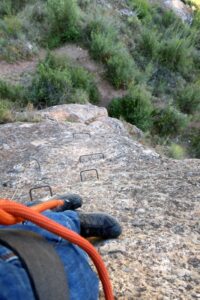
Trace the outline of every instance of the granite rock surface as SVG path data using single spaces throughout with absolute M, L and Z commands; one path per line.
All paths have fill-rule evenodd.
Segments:
M 168 159 L 157 154 L 154 150 L 146 148 L 130 136 L 120 121 L 108 117 L 106 110 L 89 105 L 85 106 L 74 106 L 70 112 L 70 107 L 62 106 L 39 112 L 42 119 L 37 123 L 17 123 L 0 125 L 0 196 L 10 198 L 22 202 L 29 200 L 29 190 L 34 187 L 50 185 L 54 194 L 69 193 L 79 193 L 83 198 L 84 204 L 82 209 L 86 211 L 100 211 L 109 213 L 119 220 L 123 228 L 123 233 L 119 239 L 95 242 L 108 268 L 112 281 L 116 299 L 126 300 L 137 299 L 145 300 L 154 299 L 158 300 L 185 299 L 200 299 L 200 161 L 190 159 L 179 161 Z M 34 191 L 32 195 L 34 199 L 49 198 L 48 188 L 42 188 Z

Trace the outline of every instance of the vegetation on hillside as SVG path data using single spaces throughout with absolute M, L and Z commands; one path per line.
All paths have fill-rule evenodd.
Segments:
M 75 42 L 88 49 L 93 58 L 105 65 L 105 76 L 116 89 L 121 88 L 126 91 L 126 95 L 120 99 L 113 99 L 108 108 L 110 115 L 114 117 L 122 118 L 148 132 L 153 143 L 167 143 L 171 155 L 176 152 L 185 153 L 189 156 L 200 157 L 199 149 L 200 123 L 200 19 L 199 0 L 185 0 L 188 4 L 196 6 L 191 24 L 184 22 L 171 11 L 165 9 L 160 5 L 151 3 L 147 0 L 126 0 L 126 8 L 129 14 L 121 14 L 119 9 L 101 5 L 91 0 L 2 0 L 0 4 L 0 60 L 14 61 L 29 58 L 37 53 L 40 47 L 52 49 L 70 41 Z M 16 107 L 26 106 L 30 101 L 37 108 L 63 103 L 71 103 L 75 102 L 84 103 L 88 102 L 97 103 L 99 98 L 98 90 L 92 77 L 86 70 L 62 59 L 56 58 L 49 54 L 44 61 L 39 63 L 35 72 L 25 85 L 12 87 L 0 81 L 0 123 L 9 120 L 9 111 L 12 104 Z M 182 152 L 179 147 L 185 148 Z

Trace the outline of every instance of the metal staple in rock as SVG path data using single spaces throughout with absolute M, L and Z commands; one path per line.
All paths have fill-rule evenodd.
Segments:
M 42 185 L 40 186 L 34 187 L 29 190 L 29 193 L 31 201 L 33 201 L 32 192 L 32 191 L 37 189 L 48 188 L 51 196 L 53 196 L 53 194 L 52 189 L 50 185 Z
M 104 158 L 105 157 L 103 153 L 91 153 L 93 154 L 81 155 L 79 158 L 79 162 L 82 162 L 82 158 L 87 157 L 97 156 L 101 156 L 101 158 Z
M 75 140 L 75 136 L 78 135 L 88 135 L 91 139 L 91 134 L 88 132 L 80 132 L 76 133 L 73 133 L 73 137 Z
M 81 182 L 83 182 L 83 178 L 82 174 L 86 172 L 93 171 L 97 172 L 96 173 L 96 176 L 99 180 L 99 175 L 97 169 L 93 168 L 91 169 L 89 169 L 81 171 L 80 174 Z

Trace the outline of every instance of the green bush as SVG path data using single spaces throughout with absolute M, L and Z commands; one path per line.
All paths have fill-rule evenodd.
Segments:
M 93 0 L 78 0 L 78 4 L 82 9 L 86 9 L 92 1 Z
M 100 95 L 93 78 L 91 74 L 88 71 L 81 67 L 71 67 L 71 75 L 72 85 L 74 89 L 78 89 L 80 95 L 80 90 L 85 91 L 85 92 L 88 96 L 88 101 L 89 101 L 94 104 L 98 103 L 99 101 Z
M 91 75 L 87 71 L 80 67 L 72 66 L 66 59 L 48 54 L 44 61 L 39 64 L 36 71 L 31 84 L 28 88 L 26 97 L 36 106 L 41 108 L 54 105 L 73 102 L 82 103 L 89 101 L 93 103 L 97 103 L 99 99 L 99 94 L 94 81 Z
M 177 22 L 178 17 L 177 17 L 173 11 L 169 10 L 168 10 L 164 12 L 162 16 L 162 25 L 166 28 L 172 25 Z
M 152 5 L 146 0 L 129 0 L 129 5 L 136 10 L 138 18 L 140 19 L 144 19 L 150 21 L 152 18 L 152 14 L 153 10 L 152 9 Z
M 37 107 L 44 108 L 42 107 L 52 106 L 58 104 L 68 103 L 71 93 L 72 89 L 72 85 L 70 73 L 68 70 L 56 70 L 49 67 L 48 64 L 40 63 L 37 68 L 37 70 L 33 78 L 32 83 L 28 90 L 29 100 Z
M 0 21 L 0 60 L 5 60 L 9 62 L 14 62 L 17 60 L 30 58 L 36 51 L 34 46 L 30 44 L 30 43 L 23 34 L 22 25 L 22 23 L 19 17 L 11 15 L 7 16 L 6 16 L 1 20 Z
M 193 21 L 192 25 L 198 29 L 200 28 L 200 10 L 196 10 L 196 12 L 195 12 Z
M 180 112 L 172 106 L 169 105 L 168 107 L 160 109 L 155 109 L 153 113 L 153 131 L 162 136 L 175 136 L 181 133 L 187 125 L 188 124 L 188 120 L 187 116 Z
M 22 86 L 18 85 L 13 85 L 8 83 L 1 80 L 0 81 L 0 99 L 7 99 L 12 101 L 13 102 L 19 102 L 23 100 L 25 96 L 24 93 L 24 88 Z
M 80 90 L 84 91 L 84 94 L 87 93 L 90 102 L 95 104 L 99 102 L 100 95 L 95 83 L 93 76 L 87 70 L 82 67 L 72 65 L 66 58 L 66 57 L 59 56 L 55 57 L 54 55 L 49 54 L 45 60 L 45 63 L 51 68 L 55 70 L 60 70 L 64 71 L 67 70 L 69 71 L 73 89 L 79 89 L 79 92 L 75 93 L 80 95 Z M 87 98 L 84 96 L 83 94 L 83 98 Z
M 114 118 L 118 118 L 119 119 L 121 115 L 122 111 L 122 109 L 121 102 L 122 102 L 120 98 L 114 98 L 109 104 L 108 108 L 108 112 L 110 116 Z
M 175 143 L 172 143 L 169 148 L 168 153 L 169 151 L 169 155 L 171 158 L 178 159 L 184 159 L 186 156 L 186 151 L 184 147 Z
M 140 43 L 139 47 L 143 54 L 147 57 L 149 57 L 153 59 L 157 59 L 157 55 L 159 48 L 159 34 L 152 29 L 150 30 L 146 28 L 142 31 L 140 39 Z
M 91 42 L 90 51 L 92 55 L 95 59 L 100 60 L 105 63 L 118 51 L 119 47 L 119 46 L 117 43 L 117 42 L 113 36 L 112 33 L 93 32 L 91 35 Z
M 89 46 L 91 54 L 95 59 L 100 60 L 105 63 L 106 63 L 109 58 L 115 53 L 118 52 L 118 51 L 121 46 L 120 44 L 119 46 L 118 31 L 113 24 L 113 20 L 109 18 L 101 17 L 95 15 L 94 17 L 89 23 L 86 29 L 86 33 L 89 40 L 88 46 Z
M 22 26 L 21 22 L 19 18 L 15 16 L 6 16 L 4 19 L 4 33 L 0 31 L 0 34 L 3 35 L 3 34 L 7 37 L 17 38 L 21 32 Z
M 6 15 L 10 15 L 12 13 L 11 2 L 12 1 L 6 0 L 2 0 L 0 3 L 0 15 L 1 17 Z
M 138 86 L 132 86 L 129 90 L 127 96 L 123 97 L 121 105 L 122 105 L 122 115 L 126 121 L 131 123 L 135 125 L 141 129 L 145 131 L 149 129 L 150 129 L 152 122 L 151 117 L 152 109 L 153 109 L 151 101 L 151 94 L 146 90 L 144 86 L 142 86 L 136 85 Z
M 46 2 L 36 2 L 35 4 L 31 5 L 27 5 L 24 9 L 18 16 L 21 17 L 22 23 L 23 31 L 28 39 L 33 42 L 40 46 L 45 47 L 47 46 L 47 42 L 51 32 L 51 23 L 49 19 L 49 11 L 48 11 Z
M 136 72 L 136 67 L 133 59 L 129 53 L 127 49 L 123 43 L 119 41 L 119 34 L 118 30 L 114 28 L 112 21 L 108 18 L 99 18 L 92 20 L 87 27 L 87 34 L 89 38 L 90 42 L 88 45 L 91 53 L 94 58 L 106 64 L 107 76 L 108 80 L 117 88 L 124 88 L 128 86 L 135 78 Z
M 183 113 L 193 114 L 198 111 L 200 111 L 200 87 L 199 83 L 195 83 L 197 84 L 190 84 L 188 85 L 182 90 L 178 93 L 177 100 L 178 105 L 181 111 L 185 112 Z
M 190 57 L 191 55 L 191 50 L 190 41 L 186 39 L 179 39 L 181 38 L 174 36 L 176 37 L 170 38 L 172 39 L 162 41 L 160 45 L 159 54 L 159 61 L 170 69 L 174 70 L 178 70 L 182 71 L 185 68 L 189 66 L 189 64 L 192 64 Z
M 87 92 L 87 91 L 78 88 L 74 90 L 70 98 L 71 103 L 75 103 L 84 104 L 89 103 L 89 96 Z
M 48 44 L 50 48 L 52 48 L 58 45 L 67 41 L 74 41 L 78 39 L 80 35 L 78 23 L 79 19 L 79 13 L 78 6 L 75 0 L 47 0 L 48 18 L 51 25 L 50 34 L 48 38 Z
M 117 88 L 127 88 L 130 83 L 133 82 L 137 73 L 137 68 L 135 64 L 134 65 L 134 61 L 130 55 L 126 50 L 127 49 L 121 49 L 121 50 L 110 58 L 107 63 L 107 72 L 108 80 Z
M 11 122 L 12 120 L 12 115 L 11 111 L 12 105 L 8 100 L 1 100 L 0 98 L 0 124 L 2 123 Z
M 10 63 L 13 63 L 17 61 L 22 60 L 30 59 L 37 51 L 35 47 L 32 47 L 28 41 L 26 41 L 19 39 L 1 39 L 0 37 L 0 61 L 2 60 L 6 61 Z
M 103 15 L 95 14 L 91 20 L 89 22 L 86 27 L 86 34 L 89 39 L 90 42 L 92 34 L 97 33 L 103 33 L 101 34 L 112 36 L 112 40 L 116 40 L 119 34 L 119 32 L 118 28 L 115 23 L 113 19 L 107 16 L 106 17 Z
M 34 2 L 36 0 L 1 0 L 0 5 L 0 16 L 11 15 L 18 13 L 19 11 L 25 7 L 25 5 L 29 4 Z
M 141 129 L 145 131 L 149 129 L 151 126 L 151 117 L 152 109 L 151 98 L 151 94 L 147 91 L 146 90 L 144 86 L 140 86 L 139 85 L 135 86 L 131 86 L 128 92 L 128 94 L 120 99 L 113 99 L 110 104 L 108 109 L 111 117 L 115 117 L 119 118 L 121 116 L 128 122 L 137 126 Z
M 196 130 L 195 128 L 190 136 L 190 140 L 191 142 L 190 147 L 191 153 L 193 157 L 198 158 L 200 159 L 200 129 L 198 128 L 196 128 Z

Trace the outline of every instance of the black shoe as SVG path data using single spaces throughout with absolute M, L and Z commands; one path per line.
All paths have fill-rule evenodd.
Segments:
M 107 214 L 101 213 L 86 213 L 78 212 L 80 220 L 80 224 L 81 230 L 80 234 L 84 237 L 99 237 L 105 239 L 112 238 L 116 238 L 121 234 L 122 230 L 120 225 L 117 221 L 117 220 Z
M 74 210 L 82 206 L 82 199 L 79 195 L 75 194 L 64 194 L 60 195 L 57 195 L 52 198 L 51 199 L 51 200 L 56 199 L 60 200 L 64 200 L 64 204 L 53 209 L 54 212 L 62 212 L 66 210 Z

